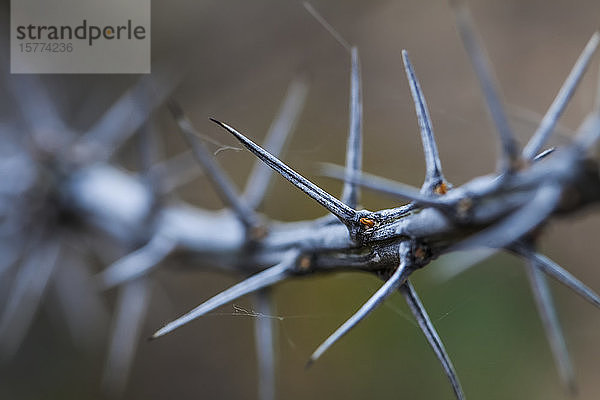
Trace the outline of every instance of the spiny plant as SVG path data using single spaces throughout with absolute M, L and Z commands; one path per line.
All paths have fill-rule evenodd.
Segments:
M 166 102 L 192 152 L 153 168 L 152 130 L 145 120 L 168 96 L 177 81 L 168 73 L 140 83 L 79 138 L 60 119 L 38 84 L 30 80 L 15 80 L 12 90 L 31 131 L 30 143 L 25 143 L 7 131 L 8 143 L 18 149 L 7 168 L 28 178 L 15 179 L 11 204 L 19 204 L 22 193 L 32 193 L 11 218 L 2 220 L 2 236 L 8 250 L 1 261 L 3 270 L 22 259 L 0 325 L 1 344 L 9 353 L 18 346 L 58 262 L 67 258 L 65 243 L 76 219 L 129 247 L 138 248 L 105 269 L 95 280 L 104 289 L 121 287 L 106 380 L 117 382 L 130 363 L 139 327 L 147 306 L 151 272 L 174 251 L 193 256 L 200 264 L 254 274 L 159 329 L 152 337 L 156 339 L 223 305 L 248 294 L 255 294 L 257 314 L 272 315 L 269 287 L 295 277 L 356 270 L 377 275 L 385 283 L 310 355 L 309 366 L 394 292 L 400 292 L 439 361 L 457 399 L 465 398 L 455 369 L 409 277 L 444 253 L 481 247 L 513 253 L 526 260 L 528 275 L 561 379 L 570 391 L 576 390 L 573 370 L 545 276 L 550 276 L 599 308 L 600 296 L 536 249 L 536 242 L 544 226 L 552 217 L 574 213 L 600 200 L 600 174 L 598 161 L 587 155 L 600 137 L 600 106 L 593 110 L 581 125 L 574 140 L 563 148 L 544 148 L 600 42 L 600 33 L 594 33 L 529 142 L 520 151 L 505 113 L 488 59 L 483 52 L 466 8 L 455 3 L 458 29 L 480 84 L 501 145 L 497 172 L 454 187 L 444 177 L 426 101 L 407 51 L 401 53 L 414 102 L 425 156 L 426 178 L 420 189 L 362 172 L 362 99 L 358 50 L 341 40 L 350 51 L 350 123 L 344 168 L 326 164 L 322 172 L 345 183 L 339 200 L 279 160 L 285 144 L 302 108 L 308 87 L 301 81 L 294 81 L 262 148 L 224 121 L 212 120 L 259 158 L 242 193 L 238 192 L 174 99 Z M 272 176 L 271 168 L 327 210 L 329 214 L 316 220 L 287 223 L 272 220 L 256 211 L 264 198 Z M 165 197 L 179 185 L 190 155 L 199 163 L 229 210 L 211 213 Z M 275 398 L 275 356 L 272 320 L 256 317 L 256 345 L 260 375 L 258 386 L 261 400 Z M 136 130 L 141 132 L 144 176 L 132 176 L 106 163 L 114 152 Z M 359 207 L 361 186 L 410 203 L 395 208 L 371 211 Z M 29 255 L 30 247 L 19 244 L 12 246 L 11 238 L 24 234 L 33 223 L 38 226 L 32 245 L 38 249 Z M 23 165 L 36 165 L 35 171 L 24 170 Z M 48 132 L 62 133 L 49 138 Z
M 526 259 L 530 281 L 561 378 L 570 391 L 575 391 L 573 371 L 545 277 L 553 277 L 595 305 L 600 307 L 600 297 L 562 268 L 535 250 L 536 238 L 550 216 L 571 212 L 597 200 L 599 194 L 597 162 L 586 158 L 586 153 L 597 140 L 600 130 L 598 110 L 592 112 L 579 129 L 574 142 L 562 149 L 542 149 L 573 93 L 600 41 L 598 32 L 592 36 L 535 133 L 521 152 L 518 147 L 502 105 L 489 63 L 479 43 L 466 8 L 456 5 L 458 28 L 480 84 L 500 142 L 501 153 L 498 162 L 498 173 L 478 178 L 455 189 L 444 177 L 427 105 L 407 52 L 401 52 L 416 110 L 426 162 L 426 177 L 421 189 L 362 173 L 362 106 L 358 51 L 351 47 L 350 126 L 344 168 L 326 167 L 324 174 L 344 180 L 344 187 L 340 200 L 326 192 L 231 126 L 211 118 L 263 162 L 326 209 L 333 216 L 306 223 L 307 232 L 293 224 L 292 234 L 287 224 L 268 227 L 242 200 L 247 196 L 238 196 L 201 147 L 194 147 L 197 157 L 211 177 L 221 195 L 245 228 L 244 257 L 259 264 L 275 251 L 281 253 L 274 265 L 222 292 L 157 331 L 152 338 L 158 338 L 211 311 L 246 294 L 258 292 L 264 298 L 264 289 L 294 276 L 355 269 L 373 273 L 385 281 L 372 297 L 316 349 L 309 360 L 309 366 L 396 290 L 401 293 L 435 353 L 458 399 L 465 397 L 451 361 L 409 277 L 439 255 L 452 251 L 483 247 L 506 250 Z M 408 205 L 373 212 L 359 208 L 359 186 L 411 201 Z M 173 112 L 188 140 L 192 137 L 191 127 L 179 110 L 172 106 Z

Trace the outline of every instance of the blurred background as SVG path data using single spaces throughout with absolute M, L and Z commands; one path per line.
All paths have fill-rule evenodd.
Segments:
M 261 142 L 292 79 L 300 74 L 308 77 L 310 88 L 306 105 L 283 160 L 333 194 L 341 191 L 340 183 L 318 176 L 318 162 L 343 163 L 348 120 L 349 54 L 306 11 L 300 1 L 152 1 L 152 65 L 179 66 L 187 72 L 173 95 L 201 133 L 230 146 L 238 145 L 208 120 L 208 116 L 223 120 Z M 310 3 L 352 44 L 358 46 L 361 59 L 364 102 L 364 169 L 368 172 L 418 186 L 424 177 L 424 161 L 412 102 L 402 66 L 401 49 L 408 50 L 429 105 L 446 176 L 455 186 L 495 169 L 497 144 L 475 77 L 455 29 L 454 17 L 446 1 L 314 1 Z M 275 288 L 278 341 L 277 394 L 280 399 L 453 399 L 453 395 L 440 366 L 400 296 L 393 296 L 307 371 L 303 368 L 313 350 L 382 284 L 367 274 L 350 273 L 285 282 Z M 451 357 L 469 399 L 563 399 L 568 397 L 560 383 L 520 260 L 500 254 L 449 280 L 443 278 L 453 261 L 446 256 L 416 274 L 414 281 Z M 159 327 L 240 279 L 189 263 L 174 269 L 167 263 L 155 272 L 149 306 L 123 399 L 247 399 L 256 397 L 256 369 L 252 317 L 239 315 L 231 304 L 155 342 L 144 340 Z M 525 144 L 590 36 L 600 25 L 599 1 L 482 0 L 467 2 L 495 68 L 518 140 Z M 94 336 L 85 347 L 76 342 L 57 304 L 59 285 L 50 285 L 29 331 L 14 355 L 0 366 L 0 399 L 106 399 L 102 383 L 117 290 L 109 291 L 99 298 L 107 314 L 89 330 Z M 127 75 L 48 75 L 41 77 L 67 124 L 81 133 L 140 77 Z M 580 399 L 599 399 L 600 349 L 600 312 L 574 294 L 551 282 L 578 378 Z M 568 220 L 554 220 L 547 228 L 540 246 L 544 253 L 596 290 L 600 290 L 600 278 L 596 258 L 600 216 L 596 209 Z M 277 178 L 261 211 L 273 219 L 290 221 L 322 217 L 323 210 L 281 178 Z M 597 55 L 561 122 L 554 144 L 564 144 L 594 104 L 599 66 Z M 200 208 L 217 209 L 223 207 L 208 181 L 201 176 L 180 190 L 177 195 Z M 247 151 L 220 151 L 216 158 L 241 188 L 255 159 Z M 168 157 L 186 149 L 167 110 L 160 107 L 153 117 Z M 135 171 L 137 150 L 130 142 L 114 157 L 113 162 Z M 371 210 L 397 206 L 398 202 L 365 191 L 362 205 Z M 120 255 L 109 253 L 108 260 L 88 259 L 90 271 L 99 271 Z M 7 124 L 16 114 L 5 96 L 1 116 Z M 3 4 L 2 22 L 4 42 L 8 34 L 8 3 Z M 251 312 L 253 305 L 248 298 L 234 304 Z M 6 48 L 2 68 L 7 72 Z

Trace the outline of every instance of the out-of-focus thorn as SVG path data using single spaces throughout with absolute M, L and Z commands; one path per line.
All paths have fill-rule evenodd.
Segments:
M 418 120 L 426 164 L 426 174 L 424 183 L 421 191 L 425 194 L 430 195 L 434 193 L 436 188 L 443 184 L 445 180 L 442 171 L 441 162 L 438 151 L 430 117 L 425 97 L 421 89 L 420 84 L 409 58 L 407 51 L 403 49 L 402 54 L 405 70 L 410 87 Z
M 562 191 L 560 185 L 546 185 L 538 189 L 536 193 L 532 196 L 531 200 L 519 209 L 495 224 L 453 246 L 451 250 L 463 250 L 478 247 L 484 247 L 500 249 L 510 245 L 515 242 L 534 229 L 548 217 L 552 213 L 559 202 Z
M 599 66 L 598 72 L 597 79 L 596 77 L 597 83 L 597 88 L 595 102 L 594 113 L 598 115 L 600 115 L 600 68 Z M 600 155 L 600 146 L 598 145 L 597 144 L 595 153 L 598 158 Z
M 465 396 L 459 381 L 457 374 L 451 361 L 439 336 L 416 291 L 408 279 L 399 289 L 405 298 L 412 312 L 427 340 L 435 353 L 443 368 L 446 375 L 450 381 L 454 392 L 458 400 L 464 400 Z
M 528 131 L 531 129 L 537 129 L 543 118 L 543 115 L 537 112 L 520 105 L 512 104 L 508 104 L 508 113 L 511 120 L 525 126 L 524 130 Z M 558 121 L 555 125 L 554 131 L 558 137 L 564 140 L 572 138 L 575 131 L 562 125 Z
M 163 104 L 182 79 L 183 74 L 165 66 L 153 67 L 153 73 L 140 79 L 133 87 L 120 97 L 80 139 L 75 149 L 87 161 L 92 160 L 103 161 L 111 157 L 143 124 L 157 107 Z
M 161 192 L 159 177 L 155 174 L 155 170 L 152 168 L 158 160 L 162 158 L 163 149 L 159 140 L 159 135 L 151 117 L 146 121 L 138 132 L 137 139 L 139 158 L 139 166 L 143 179 L 147 184 L 150 190 L 151 191 L 156 194 Z
M 148 277 L 144 277 L 121 287 L 117 304 L 117 308 L 112 327 L 112 334 L 102 383 L 105 391 L 110 397 L 115 398 L 121 397 L 125 389 L 134 359 L 143 323 L 149 307 L 152 286 L 152 282 Z
M 595 98 L 594 111 L 596 114 L 600 114 L 600 66 L 599 66 L 597 75 L 596 80 L 597 81 L 596 86 L 596 94 Z
M 529 160 L 533 159 L 547 141 L 554 130 L 556 124 L 574 93 L 588 65 L 600 42 L 600 32 L 595 32 L 590 39 L 582 52 L 545 115 L 535 133 L 522 151 L 522 155 L 525 160 Z
M 52 153 L 61 153 L 75 137 L 73 132 L 63 121 L 58 110 L 55 106 L 55 102 L 50 96 L 38 75 L 17 75 L 11 74 L 5 80 L 18 107 L 21 115 L 31 134 L 37 147 Z
M 422 205 L 438 208 L 448 209 L 451 205 L 447 202 L 437 197 L 431 197 L 421 192 L 418 188 L 377 176 L 366 173 L 357 173 L 351 176 L 346 176 L 345 169 L 339 166 L 331 164 L 323 163 L 320 171 L 322 175 L 336 179 L 347 181 L 348 180 L 359 186 L 394 197 L 410 200 Z
M 470 58 L 471 62 L 479 81 L 489 111 L 500 139 L 502 152 L 500 168 L 504 172 L 510 172 L 517 168 L 519 159 L 518 147 L 504 110 L 499 93 L 498 85 L 492 71 L 491 64 L 482 46 L 478 37 L 469 11 L 465 4 L 460 0 L 450 1 L 455 14 L 457 23 L 457 27 L 465 48 Z
M 61 258 L 61 263 L 58 267 L 52 282 L 54 291 L 65 316 L 70 332 L 75 344 L 80 348 L 88 351 L 96 349 L 103 343 L 109 319 L 108 309 L 96 287 L 89 269 L 84 260 L 70 252 L 66 256 Z
M 99 274 L 98 281 L 102 289 L 109 289 L 145 275 L 158 266 L 177 246 L 177 242 L 171 238 L 161 233 L 156 233 L 147 244 L 115 262 Z
M 297 187 L 324 207 L 349 227 L 356 224 L 356 211 L 328 193 L 292 169 L 280 160 L 272 155 L 242 134 L 230 126 L 226 124 L 211 118 L 211 120 L 232 134 L 250 151 L 287 180 Z
M 288 278 L 295 265 L 298 254 L 296 250 L 291 250 L 280 263 L 252 276 L 241 282 L 218 294 L 200 305 L 184 315 L 169 323 L 154 333 L 151 338 L 156 339 L 200 317 L 216 308 L 247 294 L 255 292 L 261 289 L 269 287 Z
M 266 288 L 258 291 L 255 298 L 256 309 L 258 316 L 254 319 L 255 337 L 255 346 L 257 355 L 258 367 L 258 398 L 261 400 L 275 400 L 276 388 L 276 333 L 272 318 L 274 312 L 274 308 L 270 289 Z
M 436 275 L 436 279 L 441 283 L 452 279 L 488 258 L 504 248 L 517 241 L 545 220 L 554 209 L 560 200 L 561 189 L 557 186 L 546 186 L 539 189 L 538 191 L 528 203 L 499 222 L 466 239 L 452 247 L 449 251 L 456 252 L 445 256 L 443 260 L 444 266 Z
M 311 356 L 306 366 L 309 367 L 323 355 L 329 348 L 346 334 L 373 311 L 390 295 L 398 289 L 398 287 L 404 283 L 412 271 L 409 262 L 409 255 L 410 245 L 407 241 L 400 244 L 400 264 L 389 279 L 377 290 L 375 294 L 368 299 L 355 314 L 348 319 L 316 349 Z
M 600 308 L 600 296 L 568 272 L 548 258 L 522 245 L 516 245 L 511 247 L 512 250 L 534 263 L 538 269 L 547 274 L 572 290 L 587 301 L 599 308 Z
M 55 269 L 60 253 L 60 241 L 45 237 L 38 242 L 36 247 L 31 254 L 27 256 L 20 267 L 8 297 L 8 301 L 0 319 L 0 357 L 5 360 L 10 359 L 16 352 L 32 323 L 48 284 Z
M 211 181 L 215 189 L 226 206 L 230 207 L 249 232 L 257 228 L 261 225 L 260 219 L 253 209 L 248 205 L 240 195 L 232 182 L 205 147 L 201 140 L 197 139 L 197 133 L 190 122 L 185 116 L 181 108 L 178 104 L 171 100 L 168 103 L 169 108 L 173 115 L 183 136 L 192 149 L 197 160 L 202 166 L 207 176 Z
M 600 114 L 596 113 L 590 113 L 585 119 L 578 129 L 576 137 L 572 148 L 577 152 L 585 152 L 597 143 L 600 136 Z
M 320 15 L 320 14 L 308 1 L 304 1 L 303 5 L 308 12 L 316 19 L 318 23 L 320 23 L 327 32 L 331 34 L 333 38 L 337 41 L 349 52 L 351 51 L 351 47 L 349 43 L 335 30 L 331 24 L 326 21 L 324 17 Z
M 156 164 L 151 167 L 151 175 L 155 176 L 158 182 L 160 182 L 159 188 L 161 194 L 168 194 L 173 192 L 182 186 L 192 181 L 197 177 L 202 175 L 203 171 L 196 161 L 194 153 L 191 150 L 183 152 Z
M 276 117 L 272 123 L 267 134 L 264 144 L 264 148 L 270 153 L 279 158 L 282 154 L 289 137 L 294 130 L 300 115 L 304 107 L 309 88 L 304 78 L 296 78 L 291 83 L 288 88 L 283 102 Z M 257 160 L 247 181 L 243 196 L 249 206 L 254 209 L 257 209 L 263 201 L 267 192 L 272 179 L 273 171 L 261 161 Z
M 558 372 L 562 382 L 572 396 L 577 393 L 574 370 L 558 318 L 548 283 L 545 276 L 533 260 L 528 260 L 526 268 L 536 304 L 543 326 L 548 341 L 551 349 Z

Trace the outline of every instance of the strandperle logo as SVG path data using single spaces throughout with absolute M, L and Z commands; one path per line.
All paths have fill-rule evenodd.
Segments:
M 121 40 L 122 39 L 131 40 L 135 39 L 142 40 L 146 38 L 146 27 L 139 25 L 134 25 L 131 19 L 124 25 L 119 25 L 113 26 L 109 25 L 101 27 L 96 25 L 92 25 L 88 23 L 87 19 L 84 19 L 81 25 L 74 27 L 66 25 L 60 26 L 56 26 L 36 25 L 30 24 L 26 26 L 21 25 L 16 27 L 17 34 L 16 37 L 20 40 L 45 40 L 60 41 L 78 39 L 88 41 L 89 46 L 92 46 L 95 41 L 99 39 L 114 40 L 112 39 Z
M 11 73 L 150 73 L 150 0 L 11 0 Z

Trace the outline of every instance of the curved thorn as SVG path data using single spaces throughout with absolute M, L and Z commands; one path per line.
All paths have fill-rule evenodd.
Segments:
M 294 129 L 304 106 L 308 91 L 308 85 L 303 79 L 297 78 L 291 82 L 288 88 L 283 102 L 275 119 L 271 125 L 267 134 L 264 144 L 264 148 L 276 157 L 280 157 L 287 141 Z M 257 160 L 247 181 L 243 197 L 251 208 L 256 209 L 262 203 L 270 183 L 274 172 L 262 162 Z
M 529 160 L 534 158 L 535 154 L 539 152 L 542 147 L 547 141 L 554 129 L 556 124 L 574 93 L 588 65 L 600 42 L 600 32 L 595 32 L 590 39 L 582 52 L 545 115 L 536 131 L 523 150 L 522 155 L 525 160 Z
M 457 399 L 464 400 L 465 396 L 463 392 L 457 375 L 453 365 L 437 332 L 430 319 L 416 291 L 408 279 L 404 284 L 399 287 L 399 291 L 403 294 L 413 314 L 430 345 L 434 351 L 443 368 L 446 375 L 449 379 Z
M 345 225 L 349 226 L 354 225 L 357 213 L 353 208 L 349 207 L 302 176 L 265 150 L 230 126 L 217 120 L 210 118 L 210 120 L 214 122 L 235 136 L 245 147 L 282 176 L 320 204 L 342 221 Z
M 100 284 L 103 289 L 109 289 L 140 277 L 147 274 L 156 267 L 175 249 L 177 245 L 176 241 L 162 234 L 155 234 L 146 245 L 118 260 L 101 272 L 98 278 Z
M 528 260 L 526 268 L 534 298 L 554 359 L 558 372 L 564 386 L 568 389 L 571 394 L 577 393 L 574 370 L 558 318 L 548 283 L 546 277 L 538 267 L 534 261 Z
M 491 64 L 476 33 L 468 8 L 460 1 L 450 1 L 455 14 L 457 22 L 457 27 L 465 48 L 479 81 L 489 111 L 500 139 L 502 152 L 501 167 L 502 171 L 512 171 L 516 166 L 518 158 L 518 147 L 511 129 L 499 95 L 498 85 L 493 74 Z
M 408 256 L 410 246 L 407 242 L 403 242 L 400 246 L 400 255 L 401 263 L 396 269 L 391 277 L 362 305 L 360 309 L 347 320 L 332 334 L 314 351 L 305 367 L 310 367 L 315 361 L 321 357 L 323 353 L 346 334 L 373 311 L 390 295 L 397 290 L 398 287 L 404 283 L 412 271 L 409 265 Z
M 251 229 L 260 225 L 260 220 L 253 209 L 240 197 L 234 185 L 226 174 L 220 167 L 212 155 L 197 137 L 197 133 L 190 122 L 185 116 L 181 108 L 178 104 L 171 100 L 167 104 L 176 121 L 178 126 L 186 141 L 192 149 L 197 160 L 202 166 L 208 178 L 210 179 L 224 204 L 232 209 L 237 217 L 244 225 L 247 229 Z
M 454 246 L 451 250 L 462 250 L 474 247 L 483 247 L 499 249 L 510 245 L 534 229 L 547 218 L 547 216 L 553 212 L 560 199 L 562 189 L 557 185 L 547 185 L 538 189 L 531 201 L 499 222 L 473 236 L 468 238 Z
M 511 249 L 527 259 L 535 263 L 537 268 L 555 279 L 572 290 L 587 301 L 599 308 L 600 308 L 600 296 L 587 286 L 557 264 L 548 258 L 536 252 L 521 245 L 517 246 L 513 246 Z
M 151 339 L 156 339 L 184 325 L 225 304 L 245 295 L 273 285 L 286 279 L 294 266 L 298 253 L 297 251 L 292 251 L 286 255 L 281 262 L 223 291 L 177 319 L 167 324 L 152 335 Z
M 274 325 L 271 317 L 274 313 L 270 289 L 260 289 L 256 294 L 256 300 L 255 302 L 258 315 L 254 320 L 255 336 L 255 343 L 258 365 L 258 373 L 259 377 L 258 382 L 259 400 L 275 400 L 276 384 L 276 380 L 275 373 L 276 369 L 275 348 L 275 338 Z
M 360 71 L 360 66 L 357 47 L 352 47 L 351 54 L 350 104 L 350 124 L 346 151 L 345 172 L 348 179 L 345 179 L 341 198 L 342 202 L 353 208 L 357 208 L 360 198 L 360 191 L 356 184 L 350 181 L 351 177 L 362 171 L 362 147 L 363 137 L 362 114 L 362 93 Z
M 440 184 L 444 181 L 441 164 L 427 104 L 414 70 L 406 50 L 402 50 L 402 55 L 406 73 L 415 107 L 420 129 L 422 143 L 424 151 L 426 164 L 426 175 L 422 190 L 424 193 L 430 193 Z
M 448 208 L 450 204 L 437 197 L 431 197 L 421 192 L 418 188 L 377 176 L 366 173 L 359 173 L 352 176 L 346 176 L 344 168 L 336 165 L 322 163 L 321 173 L 325 176 L 345 181 L 347 180 L 359 186 L 395 197 L 410 200 L 422 205 L 438 208 Z

